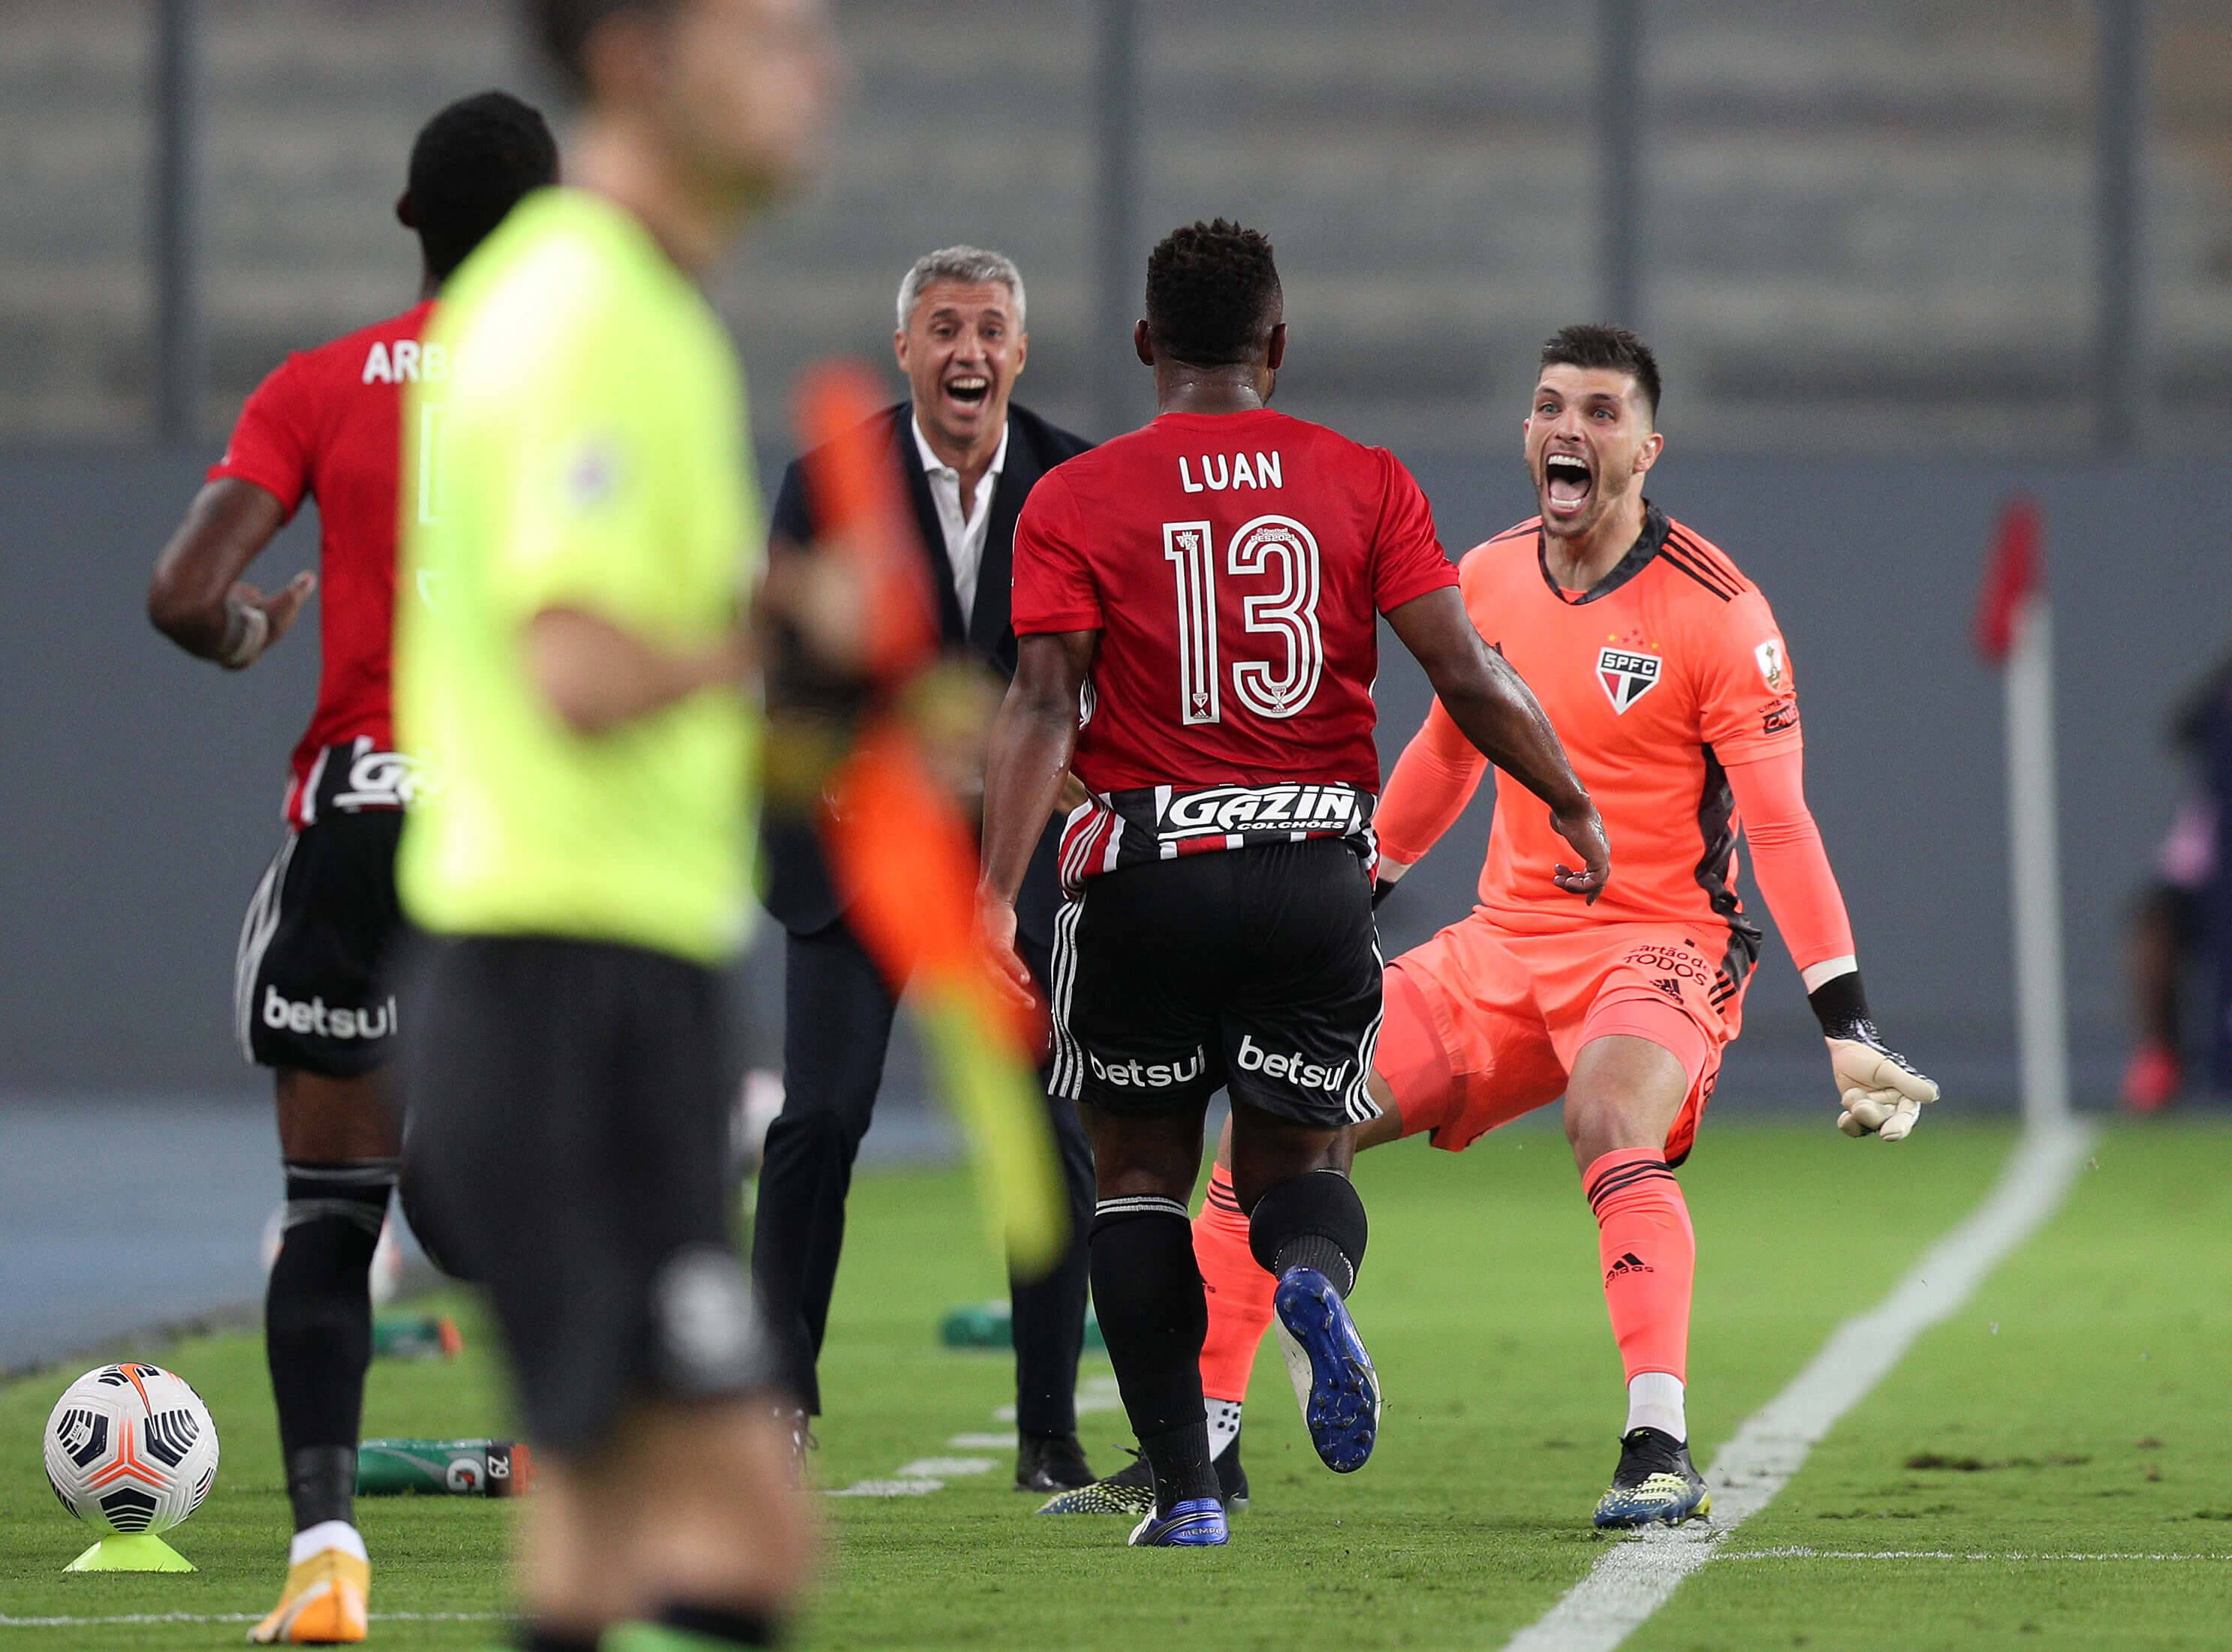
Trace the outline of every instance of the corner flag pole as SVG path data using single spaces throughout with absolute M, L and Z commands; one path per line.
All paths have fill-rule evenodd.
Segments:
M 1981 596 L 1976 624 L 1976 645 L 1988 661 L 2002 667 L 2013 930 L 2021 1095 L 2026 1125 L 2034 1128 L 2063 1124 L 2071 1111 L 2057 805 L 2052 612 L 2045 582 L 2041 515 L 2034 501 L 2018 496 L 2003 509 Z

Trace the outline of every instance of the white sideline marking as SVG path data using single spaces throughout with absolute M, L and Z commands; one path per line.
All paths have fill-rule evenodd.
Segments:
M 198 1614 L 175 1613 L 76 1616 L 11 1616 L 0 1614 L 0 1628 L 68 1627 L 172 1623 L 229 1623 L 261 1622 L 261 1615 L 251 1613 Z M 373 1622 L 494 1622 L 505 1620 L 509 1614 L 493 1612 L 398 1612 L 370 1614 Z
M 843 1488 L 827 1491 L 826 1495 L 856 1497 L 913 1497 L 927 1495 L 943 1489 L 946 1480 L 989 1473 L 996 1466 L 992 1460 L 972 1457 L 925 1457 L 900 1466 L 890 1477 L 862 1480 Z M 1086 1380 L 1075 1396 L 1075 1409 L 1079 1416 L 1113 1410 L 1121 1408 L 1113 1376 L 1095 1376 Z M 1015 1444 L 1014 1434 L 966 1433 L 951 1436 L 948 1447 L 964 1449 L 1005 1449 Z M 1015 1408 L 1008 1405 L 996 1409 L 992 1420 L 1013 1423 Z
M 2060 1204 L 2094 1137 L 2090 1125 L 2071 1123 L 2027 1130 L 1989 1198 L 1963 1224 L 1934 1244 L 1884 1301 L 1841 1324 L 1810 1364 L 1725 1444 L 1706 1473 L 1714 1506 L 1710 1526 L 1656 1527 L 1616 1544 L 1544 1616 L 1509 1640 L 1504 1652 L 1611 1652 L 1667 1601 L 1686 1577 L 1712 1558 L 1721 1540 L 1768 1503 L 1802 1466 L 1812 1448 L 1899 1362 L 1918 1335 L 1956 1312 L 1996 1265 L 2034 1232 Z
M 1843 1560 L 1954 1560 L 1969 1562 L 2048 1563 L 2091 1562 L 2232 1562 L 2232 1553 L 2047 1552 L 1964 1552 L 1937 1551 L 1833 1551 L 1801 1546 L 1781 1546 L 1759 1550 L 1717 1553 L 1714 1558 L 1720 1564 L 1785 1558 Z
M 900 1467 L 895 1473 L 898 1478 L 951 1478 L 978 1475 L 989 1472 L 995 1466 L 992 1459 L 972 1457 L 931 1457 L 916 1460 Z
M 926 1478 L 863 1479 L 844 1488 L 830 1490 L 825 1494 L 834 1497 L 885 1497 L 924 1496 L 943 1489 L 943 1480 Z

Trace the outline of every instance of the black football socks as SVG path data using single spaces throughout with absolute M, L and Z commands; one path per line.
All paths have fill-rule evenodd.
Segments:
M 710 1647 L 771 1647 L 780 1643 L 782 1623 L 775 1616 L 738 1607 L 676 1603 L 661 1611 L 659 1622 L 667 1627 L 704 1638 Z
M 1318 1169 L 1295 1176 L 1270 1189 L 1258 1200 L 1250 1216 L 1249 1241 L 1252 1255 L 1275 1279 L 1298 1266 L 1322 1273 L 1344 1299 L 1353 1289 L 1366 1248 L 1369 1231 L 1365 1207 L 1346 1173 Z
M 267 1354 L 278 1416 L 290 1500 L 298 1532 L 329 1520 L 352 1524 L 355 1465 L 365 1378 L 373 1350 L 369 1269 L 397 1173 L 393 1160 L 334 1164 L 287 1163 L 286 1227 L 269 1280 L 266 1306 Z
M 1220 1490 L 1209 1450 L 1199 1360 L 1207 1325 L 1206 1305 L 1186 1208 L 1176 1201 L 1154 1195 L 1100 1201 L 1091 1233 L 1091 1279 L 1096 1311 L 1132 1426 L 1154 1474 L 1158 1511 L 1165 1513 L 1179 1500 L 1217 1497 Z

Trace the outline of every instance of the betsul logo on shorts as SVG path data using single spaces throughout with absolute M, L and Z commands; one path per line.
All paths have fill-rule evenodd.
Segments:
M 1205 1052 L 1198 1046 L 1189 1059 L 1179 1062 L 1145 1063 L 1139 1060 L 1105 1062 L 1088 1050 L 1084 1053 L 1094 1079 L 1113 1087 L 1165 1089 L 1200 1078 L 1205 1070 Z
M 261 1014 L 264 1026 L 275 1031 L 288 1031 L 345 1040 L 372 1040 L 388 1037 L 396 1027 L 396 1001 L 392 995 L 382 1004 L 371 1007 L 331 1007 L 319 996 L 307 1002 L 288 1000 L 268 984 Z
M 1336 1092 L 1346 1086 L 1351 1065 L 1347 1060 L 1331 1067 L 1307 1061 L 1298 1053 L 1273 1053 L 1255 1044 L 1251 1034 L 1244 1034 L 1236 1063 L 1243 1071 L 1260 1072 L 1268 1078 L 1282 1079 L 1302 1088 Z

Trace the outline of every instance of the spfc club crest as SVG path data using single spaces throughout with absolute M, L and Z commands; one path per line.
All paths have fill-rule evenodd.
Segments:
M 1664 667 L 1660 656 L 1621 647 L 1607 646 L 1599 651 L 1598 673 L 1616 712 L 1623 714 L 1657 683 Z

